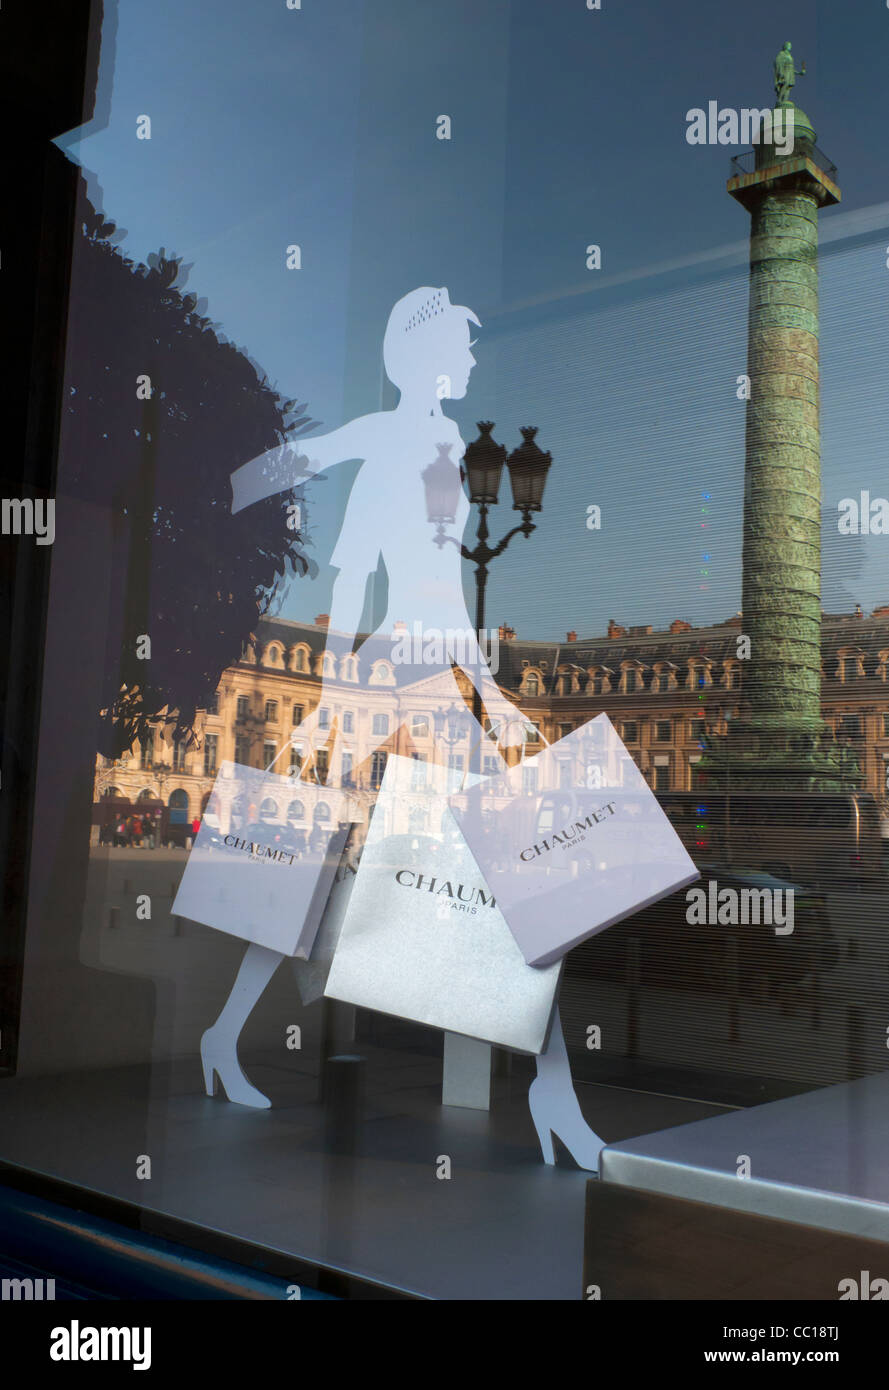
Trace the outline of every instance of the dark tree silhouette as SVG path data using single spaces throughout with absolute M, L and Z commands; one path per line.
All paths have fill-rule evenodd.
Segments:
M 92 207 L 82 186 L 69 331 L 69 365 L 64 406 L 77 498 L 113 510 L 114 540 L 104 690 L 96 748 L 108 757 L 120 756 L 161 717 L 175 739 L 193 740 L 195 709 L 207 704 L 225 667 L 240 658 L 244 644 L 253 641 L 257 618 L 267 607 L 270 590 L 316 568 L 303 552 L 303 533 L 288 528 L 289 506 L 299 494 L 282 494 L 231 516 L 230 473 L 240 464 L 315 427 L 301 404 L 281 398 L 245 352 L 227 340 L 205 314 L 206 303 L 184 289 L 189 269 L 162 248 L 145 266 L 128 259 L 113 243 L 124 235 Z

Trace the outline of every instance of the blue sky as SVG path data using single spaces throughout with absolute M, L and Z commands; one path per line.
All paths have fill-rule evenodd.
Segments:
M 889 9 L 878 4 L 756 0 L 740 8 L 705 0 L 604 0 L 602 11 L 588 11 L 583 0 L 313 0 L 289 11 L 284 0 L 153 0 L 152 6 L 121 0 L 103 38 L 100 116 L 69 152 L 87 167 L 107 215 L 128 231 L 123 248 L 140 260 L 162 245 L 194 264 L 189 283 L 230 338 L 244 346 L 286 396 L 297 396 L 328 429 L 394 398 L 381 392 L 381 337 L 391 303 L 418 284 L 444 285 L 482 319 L 469 395 L 448 407 L 468 441 L 479 418 L 495 419 L 497 439 L 513 449 L 522 424 L 535 423 L 554 460 L 538 532 L 493 563 L 489 588 L 488 622 L 509 621 L 527 638 L 600 633 L 611 616 L 626 623 L 713 622 L 739 608 L 744 420 L 734 381 L 746 365 L 746 214 L 724 191 L 731 150 L 687 145 L 685 115 L 690 107 L 768 105 L 772 56 L 788 37 L 808 67 L 795 92 L 838 170 L 844 203 L 822 213 L 822 407 L 825 532 L 824 605 L 830 612 L 889 601 L 888 538 L 838 538 L 835 503 L 864 489 L 889 497 L 886 299 L 889 288 L 884 96 L 889 58 Z M 316 488 L 312 516 L 319 579 L 293 584 L 282 615 L 309 618 L 330 606 L 330 554 L 354 469 L 346 466 Z M 584 248 L 595 241 L 604 250 L 602 271 L 586 271 Z M 602 506 L 602 532 L 585 529 L 586 507 Z M 302 247 L 302 270 L 285 270 L 285 247 Z M 494 537 L 515 520 L 507 505 L 494 512 Z M 440 113 L 452 118 L 452 141 L 434 139 Z M 152 140 L 136 140 L 136 119 L 151 115 Z

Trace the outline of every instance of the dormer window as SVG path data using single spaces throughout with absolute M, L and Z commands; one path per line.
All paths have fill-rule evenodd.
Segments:
M 700 690 L 712 685 L 712 677 L 709 663 L 704 661 L 690 661 L 687 688 L 694 690 Z

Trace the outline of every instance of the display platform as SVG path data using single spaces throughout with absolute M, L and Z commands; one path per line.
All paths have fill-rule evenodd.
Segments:
M 638 1137 L 605 1147 L 600 1175 L 605 1182 L 797 1223 L 824 1230 L 887 1241 L 889 1232 L 889 1071 L 872 1076 Z
M 346 1272 L 389 1288 L 432 1299 L 576 1300 L 581 1298 L 585 1193 L 589 1177 L 562 1152 L 558 1168 L 543 1165 L 526 1101 L 534 1064 L 517 1058 L 510 1076 L 496 1077 L 491 1112 L 441 1105 L 441 1059 L 363 1045 L 354 1047 L 364 1058 L 363 1101 L 350 1149 L 334 1108 L 318 1101 L 318 1075 L 301 1059 L 286 1067 L 266 1054 L 241 1055 L 249 1076 L 273 1101 L 271 1110 L 248 1110 L 201 1094 L 198 1057 L 170 1064 L 75 1071 L 61 1076 L 11 1078 L 0 1083 L 0 1159 L 83 1188 L 86 1208 L 90 1193 L 114 1196 L 147 1210 L 291 1256 L 298 1262 Z M 608 1140 L 716 1113 L 714 1106 L 583 1083 L 577 1089 L 587 1119 Z M 449 1159 L 450 1177 L 440 1177 L 443 1156 Z

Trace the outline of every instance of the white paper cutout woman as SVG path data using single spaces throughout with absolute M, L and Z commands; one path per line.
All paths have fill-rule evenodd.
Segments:
M 396 408 L 357 418 L 329 434 L 306 440 L 316 472 L 347 460 L 362 459 L 331 563 L 340 569 L 333 592 L 326 650 L 339 657 L 352 650 L 363 612 L 367 580 L 382 555 L 388 578 L 387 614 L 379 630 L 389 633 L 398 619 L 425 632 L 472 634 L 473 626 L 465 607 L 459 545 L 433 545 L 421 474 L 446 445 L 456 463 L 465 450 L 457 425 L 441 409 L 442 399 L 464 397 L 474 362 L 469 326 L 480 322 L 470 309 L 452 305 L 446 288 L 422 287 L 400 299 L 391 310 L 383 342 L 385 372 L 401 394 Z M 265 1108 L 270 1102 L 244 1078 L 237 1060 L 237 1037 L 283 955 L 252 943 L 245 955 L 230 996 L 216 1023 L 202 1037 L 201 1049 L 208 1092 L 218 1074 L 230 1100 Z M 540 1058 L 531 1096 L 532 1111 L 547 1161 L 552 1162 L 550 1131 L 560 1134 L 581 1166 L 595 1168 L 602 1143 L 583 1121 L 573 1088 L 557 1012 L 549 1047 Z M 293 486 L 306 475 L 305 460 L 287 445 L 256 458 L 232 473 L 233 512 Z M 521 741 L 517 708 L 502 695 L 476 642 L 470 639 L 459 661 L 481 695 L 487 717 L 501 726 L 500 742 L 507 746 Z M 451 654 L 445 645 L 443 664 L 428 671 L 450 679 L 460 707 L 464 702 L 452 670 Z M 463 536 L 469 505 L 461 489 L 454 522 L 456 537 Z M 311 738 L 325 699 L 325 679 L 317 705 L 301 731 Z M 370 736 L 368 755 L 391 735 L 387 732 Z

